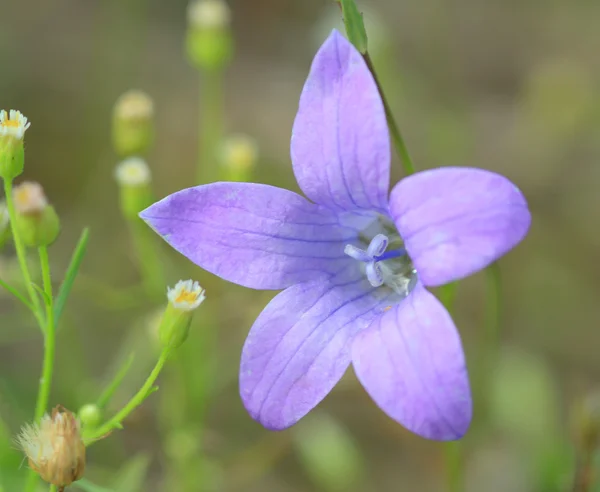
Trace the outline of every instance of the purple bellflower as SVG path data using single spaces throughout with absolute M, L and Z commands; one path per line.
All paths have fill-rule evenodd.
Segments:
M 468 377 L 459 335 L 448 312 L 426 288 L 444 285 L 480 271 L 512 248 L 525 237 L 531 221 L 526 201 L 516 185 L 498 174 L 474 168 L 442 168 L 419 172 L 398 182 L 389 194 L 390 144 L 384 108 L 375 82 L 360 53 L 335 30 L 317 53 L 303 91 L 291 138 L 291 157 L 297 182 L 308 199 L 290 191 L 262 184 L 218 182 L 182 190 L 159 201 L 141 213 L 141 217 L 174 248 L 201 267 L 229 281 L 252 289 L 284 289 L 266 306 L 251 329 L 243 349 L 240 371 L 240 395 L 250 415 L 268 429 L 279 430 L 295 424 L 324 398 L 352 364 L 360 382 L 381 409 L 410 430 L 431 440 L 453 440 L 465 435 L 473 412 Z

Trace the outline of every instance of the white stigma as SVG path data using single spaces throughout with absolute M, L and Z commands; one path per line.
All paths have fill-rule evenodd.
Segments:
M 30 124 L 25 116 L 21 112 L 14 110 L 10 110 L 8 114 L 4 109 L 0 113 L 0 136 L 11 136 L 21 141 L 24 137 L 24 133 L 30 126 Z
M 205 299 L 205 292 L 204 290 L 197 281 L 187 280 L 185 281 L 181 280 L 172 288 L 168 288 L 167 297 L 172 306 L 178 309 L 188 311 L 196 309 Z
M 188 4 L 187 15 L 189 26 L 200 29 L 221 28 L 227 27 L 230 23 L 231 19 L 231 12 L 226 2 L 222 0 L 193 0 Z
M 114 176 L 119 185 L 124 186 L 142 186 L 150 183 L 151 179 L 151 172 L 145 160 L 138 157 L 130 157 L 118 164 L 115 170 Z

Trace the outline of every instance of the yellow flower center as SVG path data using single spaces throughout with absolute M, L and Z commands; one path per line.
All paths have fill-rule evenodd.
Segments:
M 19 122 L 18 120 L 6 119 L 5 121 L 1 123 L 1 126 L 7 127 L 18 128 L 19 126 Z
M 192 292 L 186 290 L 182 290 L 176 298 L 174 303 L 193 303 L 197 300 L 198 296 L 198 293 Z

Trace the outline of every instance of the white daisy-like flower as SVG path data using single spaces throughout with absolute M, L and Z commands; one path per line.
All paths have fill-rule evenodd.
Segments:
M 225 1 L 221 0 L 193 0 L 188 4 L 187 14 L 188 22 L 192 27 L 200 29 L 221 28 L 227 27 L 231 21 L 231 12 L 229 7 Z
M 221 162 L 228 168 L 244 170 L 254 167 L 258 158 L 258 145 L 255 139 L 247 135 L 241 134 L 234 134 L 223 140 L 219 149 Z
M 120 186 L 141 186 L 149 184 L 151 180 L 151 172 L 145 160 L 139 157 L 131 157 L 126 159 L 116 166 L 114 176 Z
M 40 475 L 42 479 L 62 489 L 82 477 L 85 469 L 85 446 L 81 437 L 80 424 L 72 413 L 61 407 L 57 407 L 52 411 L 52 415 L 45 414 L 38 424 L 28 424 L 23 427 L 16 441 L 27 457 L 31 468 Z
M 150 96 L 144 92 L 139 90 L 130 90 L 121 95 L 116 102 L 114 111 L 117 118 L 124 120 L 144 120 L 153 118 L 154 112 L 154 103 Z
M 10 110 L 8 113 L 4 110 L 0 110 L 0 136 L 11 136 L 19 140 L 23 140 L 25 131 L 30 127 L 30 123 L 26 117 L 21 112 L 14 110 Z
M 36 182 L 25 181 L 13 189 L 13 196 L 17 213 L 23 215 L 28 215 L 41 213 L 48 205 L 48 201 L 46 197 L 42 186 Z
M 172 288 L 168 288 L 167 297 L 173 307 L 180 310 L 189 311 L 196 309 L 205 299 L 205 291 L 197 281 L 187 280 L 185 281 L 181 280 Z

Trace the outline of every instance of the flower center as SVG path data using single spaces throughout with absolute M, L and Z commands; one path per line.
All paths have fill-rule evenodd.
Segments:
M 19 126 L 19 121 L 15 119 L 16 120 L 11 119 L 7 119 L 1 123 L 1 126 L 6 127 L 18 128 Z
M 393 291 L 401 299 L 405 298 L 413 289 L 417 282 L 417 273 L 400 237 L 394 225 L 386 216 L 378 215 L 363 222 L 359 226 L 361 231 L 358 238 L 359 245 L 347 244 L 344 249 L 345 254 L 357 261 L 372 287 Z

